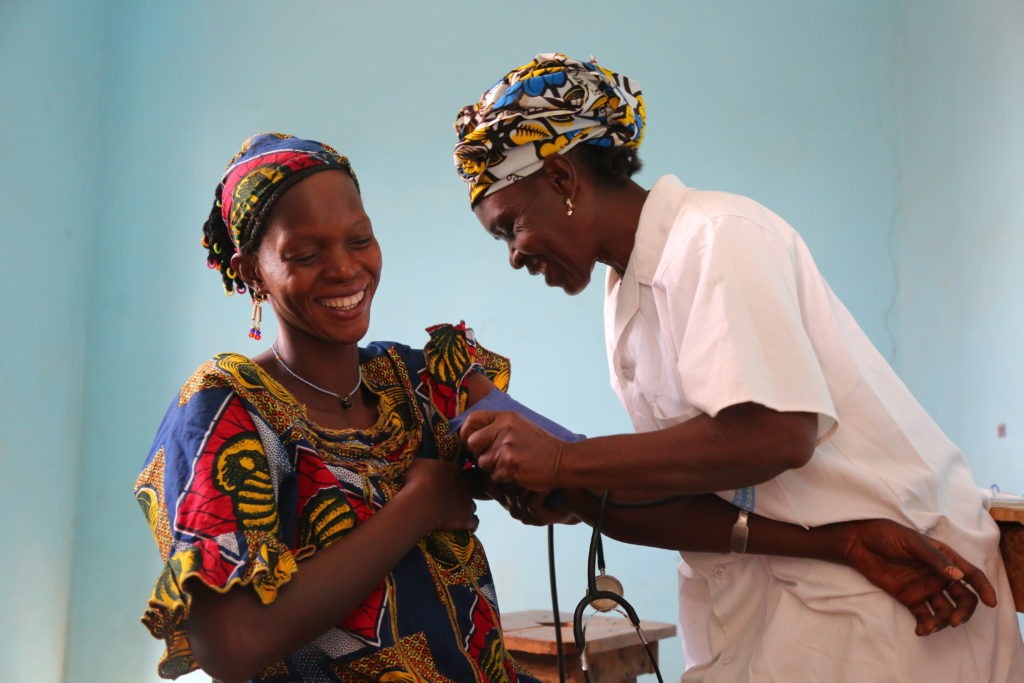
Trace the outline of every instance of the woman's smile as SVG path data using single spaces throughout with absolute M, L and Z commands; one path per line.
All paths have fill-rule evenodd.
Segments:
M 267 291 L 284 335 L 292 338 L 294 332 L 337 343 L 356 344 L 368 328 L 372 303 L 381 270 L 381 253 L 354 183 L 349 176 L 337 171 L 327 171 L 306 178 L 284 193 L 272 209 L 258 256 L 258 265 L 262 288 Z
M 366 286 L 353 295 L 318 299 L 317 303 L 328 308 L 341 311 L 350 311 L 354 309 L 363 301 L 366 291 Z

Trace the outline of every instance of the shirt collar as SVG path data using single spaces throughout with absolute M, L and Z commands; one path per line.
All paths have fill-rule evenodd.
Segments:
M 612 296 L 620 283 L 628 290 L 638 283 L 650 285 L 657 268 L 683 194 L 688 188 L 673 175 L 665 175 L 658 179 L 649 192 L 642 207 L 637 229 L 634 238 L 634 245 L 621 280 L 613 268 L 609 267 L 606 279 L 606 296 Z
M 640 307 L 640 284 L 651 285 L 684 193 L 688 189 L 674 176 L 668 175 L 659 179 L 649 192 L 642 208 L 631 254 L 621 280 L 613 267 L 608 267 L 605 285 L 605 308 L 606 334 L 616 343 L 629 320 Z
M 661 176 L 651 189 L 643 205 L 635 237 L 634 246 L 623 279 L 634 278 L 641 284 L 650 285 L 659 264 L 684 192 L 688 189 L 678 178 L 672 175 Z

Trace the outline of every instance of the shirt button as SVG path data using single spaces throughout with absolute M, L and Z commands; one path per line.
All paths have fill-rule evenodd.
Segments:
M 719 567 L 714 570 L 714 578 L 718 580 L 723 580 L 725 577 L 726 571 L 723 567 Z
M 633 365 L 622 365 L 620 367 L 623 378 L 628 381 L 632 381 L 635 377 L 635 371 Z

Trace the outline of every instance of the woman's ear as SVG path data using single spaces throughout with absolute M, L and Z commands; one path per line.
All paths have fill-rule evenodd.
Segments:
M 265 293 L 262 280 L 259 274 L 258 264 L 254 254 L 244 254 L 237 252 L 232 255 L 230 263 L 231 267 L 248 286 L 251 290 Z
M 551 185 L 559 196 L 574 198 L 579 180 L 579 175 L 573 161 L 563 154 L 553 154 L 544 161 L 542 169 L 545 178 Z

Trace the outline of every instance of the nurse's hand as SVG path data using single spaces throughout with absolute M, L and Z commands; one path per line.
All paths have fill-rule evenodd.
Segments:
M 542 526 L 554 524 L 575 524 L 580 521 L 574 514 L 552 504 L 558 496 L 552 496 L 551 492 L 541 492 L 531 491 L 513 484 L 496 485 L 500 493 L 495 497 L 513 518 L 527 525 Z
M 859 572 L 906 607 L 916 619 L 916 635 L 925 636 L 949 626 L 956 627 L 970 619 L 980 601 L 991 607 L 997 603 L 994 589 L 982 571 L 966 560 L 946 544 L 890 520 L 875 519 L 855 522 L 847 522 L 818 527 L 840 533 L 845 538 L 843 555 L 846 564 Z
M 499 484 L 516 484 L 523 488 L 538 492 L 545 492 L 557 487 L 560 462 L 568 444 L 545 431 L 517 414 L 509 412 L 481 411 L 469 414 L 461 427 L 460 436 L 471 453 L 478 467 L 490 474 L 492 480 Z
M 580 521 L 574 514 L 558 507 L 559 496 L 548 492 L 537 492 L 528 490 L 514 484 L 499 484 L 494 482 L 487 473 L 476 466 L 465 471 L 474 498 L 496 501 L 509 512 L 513 518 L 525 524 L 539 526 L 554 524 L 575 524 Z

